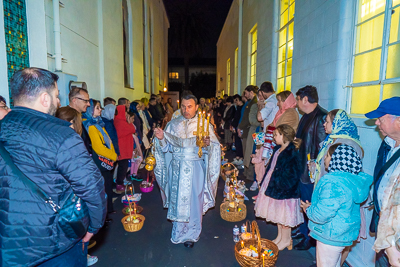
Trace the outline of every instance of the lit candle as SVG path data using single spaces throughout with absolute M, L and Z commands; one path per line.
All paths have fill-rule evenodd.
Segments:
M 177 102 L 178 110 L 180 108 L 179 105 L 179 100 L 177 100 Z
M 311 158 L 310 159 L 310 154 L 307 154 L 307 158 L 309 162 Z
M 200 131 L 199 133 L 200 129 L 200 126 L 201 112 L 199 112 L 198 115 L 197 131 L 197 136 L 200 136 Z
M 206 117 L 205 115 L 205 111 L 203 111 L 202 118 L 202 122 L 203 126 L 202 124 L 202 131 L 204 137 L 205 126 L 204 128 L 205 125 L 205 121 Z
M 241 241 L 241 247 L 244 248 L 244 243 L 245 242 Z
M 209 136 L 209 127 L 210 113 L 208 113 L 207 118 L 207 136 Z
M 265 266 L 264 261 L 265 254 L 263 252 L 262 256 L 263 260 L 263 266 Z

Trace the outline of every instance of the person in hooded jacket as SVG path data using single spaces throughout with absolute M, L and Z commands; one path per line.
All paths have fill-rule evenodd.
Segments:
M 320 179 L 312 195 L 311 203 L 301 201 L 301 206 L 309 219 L 310 236 L 317 241 L 316 253 L 317 267 L 340 267 L 342 252 L 346 246 L 350 246 L 357 238 L 359 234 L 361 222 L 360 211 L 360 204 L 367 199 L 370 186 L 373 180 L 372 176 L 361 172 L 362 168 L 362 163 L 360 158 L 354 148 L 346 144 L 338 144 L 331 145 L 325 158 L 325 163 L 328 173 Z
M 114 126 L 115 126 L 118 138 L 118 142 L 120 150 L 120 154 L 118 164 L 116 183 L 116 193 L 120 194 L 124 192 L 125 189 L 124 184 L 124 180 L 126 177 L 129 161 L 132 157 L 134 145 L 133 136 L 136 132 L 135 126 L 127 121 L 127 114 L 125 105 L 117 105 L 117 113 L 114 119 Z
M 102 119 L 105 125 L 104 127 L 106 131 L 111 139 L 114 146 L 114 149 L 118 156 L 120 155 L 119 147 L 118 142 L 118 138 L 116 130 L 114 124 L 114 118 L 116 111 L 116 106 L 113 104 L 109 104 L 104 107 L 104 109 L 101 114 Z

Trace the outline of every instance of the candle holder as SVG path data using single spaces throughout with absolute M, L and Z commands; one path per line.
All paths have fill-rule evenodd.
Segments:
M 198 153 L 199 158 L 201 158 L 203 154 L 202 149 L 204 147 L 206 147 L 204 142 L 204 138 L 207 137 L 209 137 L 209 126 L 210 114 L 207 115 L 207 120 L 206 118 L 205 111 L 201 112 L 199 108 L 198 115 L 197 129 L 196 136 L 196 146 L 200 147 L 199 148 Z M 205 130 L 205 124 L 207 124 L 207 128 Z

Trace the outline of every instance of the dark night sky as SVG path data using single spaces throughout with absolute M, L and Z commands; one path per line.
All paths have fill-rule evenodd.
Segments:
M 205 42 L 202 58 L 216 58 L 216 44 L 218 40 L 219 36 L 233 0 L 193 0 L 200 3 L 206 7 L 206 16 L 210 26 L 211 24 L 209 34 L 210 38 Z M 164 0 L 165 5 L 168 13 L 172 5 L 178 3 L 182 1 L 188 1 L 186 0 Z M 169 48 L 169 57 L 183 57 L 180 55 L 175 55 Z

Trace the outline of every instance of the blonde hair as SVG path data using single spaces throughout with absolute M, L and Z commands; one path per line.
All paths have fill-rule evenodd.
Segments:
M 144 97 L 144 98 L 141 99 L 141 101 L 146 107 L 148 105 L 149 101 L 148 99 Z

